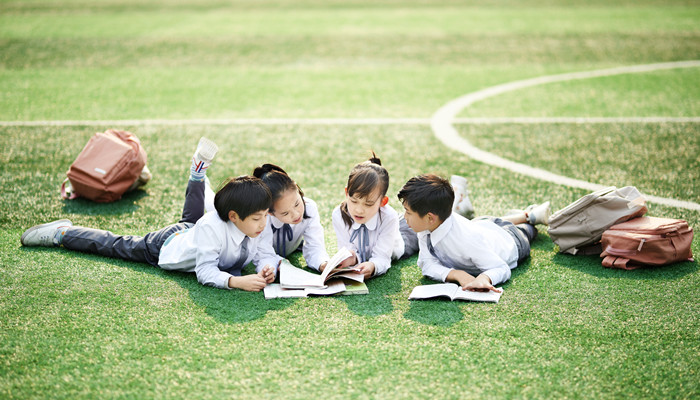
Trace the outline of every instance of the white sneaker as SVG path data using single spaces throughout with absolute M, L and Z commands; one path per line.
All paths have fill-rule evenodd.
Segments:
M 152 173 L 151 173 L 149 168 L 145 165 L 142 170 L 140 174 L 134 182 L 127 191 L 128 192 L 135 190 L 145 185 L 150 181 L 152 177 Z
M 68 227 L 73 225 L 71 221 L 66 219 L 62 219 L 48 223 L 34 226 L 24 232 L 21 237 L 21 244 L 24 246 L 43 246 L 47 247 L 58 246 L 59 244 L 55 238 L 58 228 L 63 227 Z
M 528 217 L 528 222 L 532 225 L 542 224 L 543 225 L 549 225 L 549 218 L 551 214 L 550 203 L 549 201 L 538 205 L 534 204 L 527 207 L 525 211 Z
M 197 161 L 202 161 L 209 164 L 214 160 L 215 156 L 218 151 L 218 146 L 212 141 L 204 137 L 201 137 L 194 155 L 193 158 Z
M 467 179 L 463 177 L 452 174 L 450 182 L 453 188 L 455 195 L 453 206 L 453 212 L 461 215 L 469 219 L 474 218 L 474 209 L 468 196 Z

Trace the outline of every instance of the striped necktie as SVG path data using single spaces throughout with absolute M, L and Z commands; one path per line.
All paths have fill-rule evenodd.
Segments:
M 276 243 L 275 250 L 277 254 L 283 257 L 287 256 L 286 250 L 286 246 L 287 242 L 291 242 L 293 238 L 293 232 L 291 226 L 286 223 L 280 228 L 276 228 L 272 224 L 273 235 L 275 235 L 275 241 Z
M 353 231 L 350 237 L 350 242 L 354 242 L 358 238 L 357 246 L 358 250 L 358 255 L 360 259 L 360 263 L 368 261 L 370 257 L 369 246 L 369 240 L 368 229 L 364 223 L 359 228 Z

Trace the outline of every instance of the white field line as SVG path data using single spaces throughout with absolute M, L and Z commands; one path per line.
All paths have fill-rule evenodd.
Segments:
M 468 141 L 460 136 L 453 125 L 457 115 L 464 109 L 478 101 L 505 93 L 542 84 L 623 74 L 649 72 L 658 70 L 696 67 L 700 66 L 700 60 L 676 62 L 632 66 L 538 77 L 530 79 L 511 82 L 495 86 L 465 95 L 449 102 L 435 112 L 431 119 L 431 127 L 435 136 L 448 147 L 461 152 L 473 159 L 487 164 L 508 169 L 514 172 L 562 185 L 595 191 L 608 186 L 596 184 L 555 174 L 545 170 L 508 160 L 475 147 Z M 692 202 L 654 196 L 644 195 L 649 201 L 670 206 L 700 211 L 700 204 Z
M 175 120 L 163 119 L 129 120 L 49 120 L 27 121 L 0 121 L 0 126 L 9 127 L 77 126 L 183 126 L 212 125 L 216 126 L 255 125 L 431 125 L 431 119 L 411 118 L 270 118 L 238 118 L 236 119 L 183 119 Z M 453 118 L 453 124 L 547 124 L 551 123 L 588 124 L 627 123 L 700 123 L 700 117 L 492 117 L 490 118 Z

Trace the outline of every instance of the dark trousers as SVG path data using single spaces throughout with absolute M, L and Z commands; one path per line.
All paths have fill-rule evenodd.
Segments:
M 75 226 L 69 228 L 63 237 L 62 245 L 67 249 L 114 258 L 119 258 L 131 261 L 142 262 L 157 266 L 160 250 L 167 238 L 176 232 L 193 227 L 194 225 L 204 214 L 204 182 L 189 180 L 181 220 L 177 223 L 149 233 L 144 236 L 117 235 L 109 231 Z

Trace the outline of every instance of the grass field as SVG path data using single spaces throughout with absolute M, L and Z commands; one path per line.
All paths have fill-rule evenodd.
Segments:
M 427 283 L 413 257 L 395 264 L 386 275 L 369 281 L 370 294 L 363 296 L 265 301 L 262 294 L 202 287 L 193 275 L 166 272 L 146 265 L 46 248 L 21 248 L 18 237 L 34 224 L 67 217 L 76 224 L 140 235 L 179 219 L 191 154 L 200 136 L 212 138 L 222 149 L 208 174 L 213 182 L 248 172 L 265 161 L 282 165 L 321 209 L 329 252 L 337 250 L 329 213 L 341 201 L 348 170 L 375 150 L 391 174 L 390 206 L 402 210 L 395 193 L 410 176 L 426 172 L 466 175 L 477 215 L 494 215 L 547 199 L 558 210 L 586 193 L 478 163 L 440 144 L 426 123 L 365 124 L 359 118 L 427 118 L 451 99 L 494 85 L 541 76 L 622 66 L 700 59 L 700 4 L 696 1 L 508 1 L 289 0 L 235 1 L 201 0 L 0 1 L 0 122 L 3 196 L 0 205 L 0 398 L 656 398 L 697 398 L 700 393 L 700 272 L 696 261 L 638 271 L 606 270 L 597 257 L 561 256 L 543 228 L 528 260 L 515 270 L 498 304 L 407 300 L 412 287 Z M 598 184 L 635 187 L 653 195 L 700 203 L 700 123 L 688 122 L 542 123 L 457 124 L 458 132 L 477 146 L 509 159 Z M 459 114 L 468 117 L 700 117 L 700 69 L 686 68 L 548 84 L 511 92 L 476 103 Z M 69 166 L 93 132 L 114 127 L 136 132 L 147 150 L 154 178 L 145 188 L 110 204 L 60 200 L 58 189 Z M 194 124 L 185 120 L 221 118 L 358 118 L 358 124 Z M 29 122 L 65 120 L 90 121 L 184 119 L 179 124 L 41 125 Z M 649 203 L 649 215 L 686 219 L 694 228 L 700 226 L 700 212 Z M 700 254 L 700 240 L 693 240 L 693 253 Z M 292 263 L 305 265 L 295 253 Z

